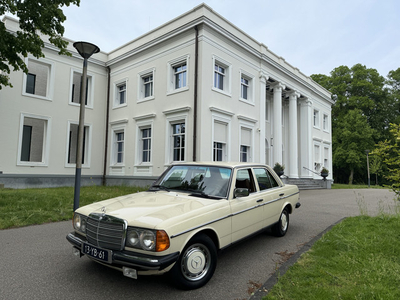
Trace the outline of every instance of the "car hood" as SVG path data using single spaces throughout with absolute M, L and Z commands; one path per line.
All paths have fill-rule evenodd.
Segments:
M 175 224 L 206 213 L 228 205 L 226 199 L 217 200 L 195 197 L 185 193 L 158 191 L 160 192 L 143 192 L 119 197 L 103 201 L 98 202 L 79 208 L 76 212 L 87 215 L 91 213 L 102 213 L 122 219 L 126 220 L 130 226 L 150 228 L 162 227 L 168 223 Z

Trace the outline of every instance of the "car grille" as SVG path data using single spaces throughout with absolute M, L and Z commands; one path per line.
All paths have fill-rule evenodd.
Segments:
M 113 217 L 106 215 L 91 213 L 87 220 L 86 235 L 87 241 L 92 244 L 102 248 L 113 250 L 122 250 L 124 246 L 125 242 L 126 235 L 127 225 L 126 221 Z

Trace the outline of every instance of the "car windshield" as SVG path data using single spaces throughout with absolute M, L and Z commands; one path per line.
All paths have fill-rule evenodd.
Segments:
M 194 196 L 219 199 L 227 197 L 228 188 L 232 171 L 230 168 L 207 166 L 180 165 L 178 166 L 172 166 L 163 177 L 158 180 L 151 188 L 151 190 L 157 189 L 168 190 L 181 190 L 190 192 Z

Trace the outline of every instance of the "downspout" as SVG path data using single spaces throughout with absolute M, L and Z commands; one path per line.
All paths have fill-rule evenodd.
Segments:
M 198 101 L 197 97 L 198 77 L 198 29 L 197 24 L 194 28 L 196 33 L 195 40 L 195 60 L 194 81 L 194 103 L 193 112 L 194 116 L 193 125 L 193 161 L 197 161 L 197 116 L 198 112 L 197 107 Z
M 106 119 L 105 138 L 104 165 L 102 181 L 102 185 L 105 186 L 106 186 L 106 179 L 107 165 L 108 145 L 108 139 L 109 119 L 109 114 L 110 94 L 110 73 L 111 71 L 109 66 L 107 66 L 108 79 L 107 88 L 107 95 L 106 114 Z

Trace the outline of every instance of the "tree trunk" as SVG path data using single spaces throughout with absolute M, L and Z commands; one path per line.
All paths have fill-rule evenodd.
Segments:
M 354 168 L 351 168 L 351 170 L 349 178 L 349 185 L 352 185 L 353 181 L 354 172 Z

